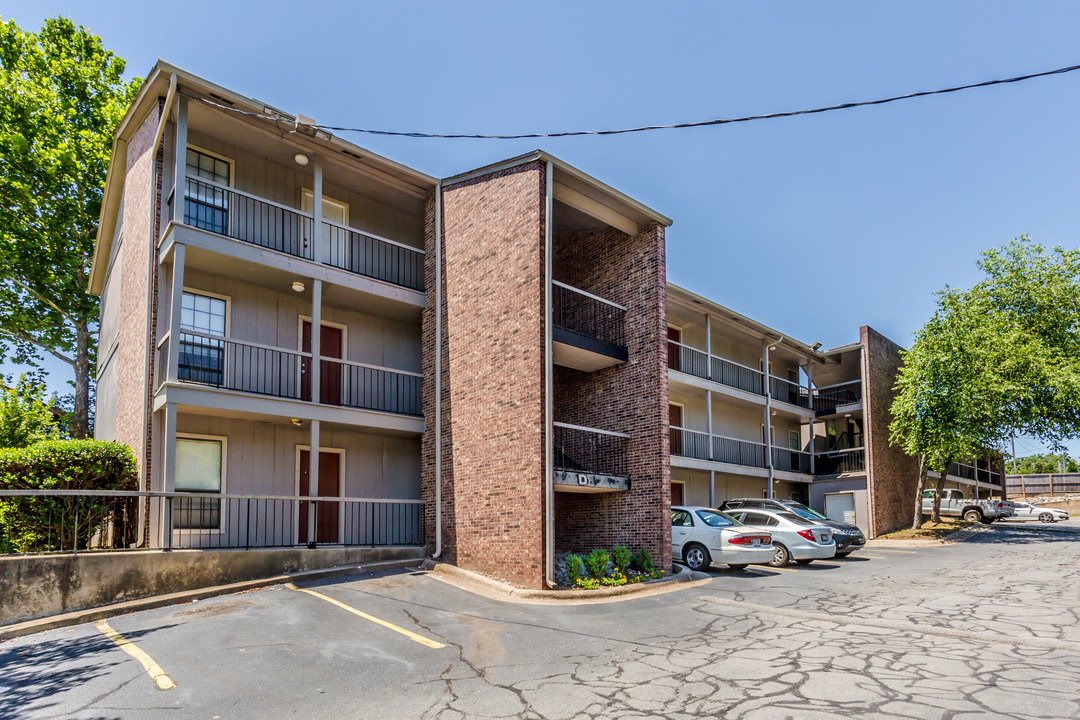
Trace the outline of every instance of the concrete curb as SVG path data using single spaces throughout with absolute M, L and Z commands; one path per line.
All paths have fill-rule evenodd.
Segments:
M 992 530 L 992 525 L 977 524 L 973 526 L 955 531 L 941 539 L 876 539 L 868 541 L 864 547 L 869 549 L 895 547 L 933 547 L 966 540 L 975 535 Z
M 450 583 L 464 590 L 477 593 L 489 598 L 507 601 L 546 604 L 588 604 L 617 601 L 630 598 L 665 593 L 697 586 L 711 582 L 713 576 L 703 573 L 696 573 L 678 565 L 676 572 L 657 580 L 616 587 L 605 587 L 588 591 L 568 590 L 546 590 L 522 589 L 475 572 L 466 570 L 450 564 L 427 559 L 423 562 L 422 569 L 431 573 L 434 578 Z
M 0 627 L 0 642 L 43 631 L 91 622 L 124 614 L 249 590 L 290 582 L 305 582 L 366 572 L 407 567 L 419 567 L 423 559 L 419 557 L 410 559 L 376 562 L 363 565 L 352 565 L 280 575 L 271 577 L 154 596 L 32 620 Z

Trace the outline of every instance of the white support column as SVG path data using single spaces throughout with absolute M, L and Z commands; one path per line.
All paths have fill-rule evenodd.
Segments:
M 809 427 L 808 440 L 808 449 L 810 461 L 810 473 L 813 477 L 815 473 L 814 436 L 815 421 L 813 417 L 808 420 Z M 813 390 L 813 382 L 811 372 L 812 361 L 807 361 L 804 369 L 807 377 L 807 384 L 810 409 L 814 411 Z
M 312 283 L 311 328 L 310 348 L 311 352 L 310 372 L 311 392 L 312 402 L 321 402 L 321 315 L 322 293 L 322 280 L 314 279 Z
M 185 245 L 177 242 L 173 247 L 172 254 L 171 289 L 170 297 L 168 354 L 167 358 L 166 377 L 168 383 L 176 383 L 178 379 L 178 372 L 180 344 L 181 313 L 185 268 Z
M 310 432 L 309 467 L 309 480 L 307 488 L 300 488 L 300 492 L 312 497 L 318 496 L 320 443 L 320 421 L 312 419 Z M 314 548 L 316 544 L 316 502 L 308 502 L 308 518 L 307 527 L 308 531 L 307 544 L 309 548 Z
M 716 508 L 715 491 L 715 470 L 709 470 L 709 507 Z M 711 446 L 711 439 L 710 444 Z
M 767 479 L 766 497 L 772 499 L 774 494 L 774 473 L 772 451 L 771 418 L 771 376 L 769 370 L 769 364 L 770 346 L 767 338 L 762 343 L 762 360 L 763 386 L 766 402 L 763 408 L 763 438 L 765 449 L 765 455 L 766 467 L 768 472 Z
M 184 215 L 184 200 L 186 189 L 186 154 L 188 134 L 187 121 L 188 99 L 181 94 L 177 98 L 177 118 L 175 130 L 174 167 L 173 219 L 178 222 L 182 222 Z
M 706 312 L 705 319 L 706 347 L 706 352 L 707 356 L 706 361 L 706 376 L 708 379 L 712 379 L 712 365 L 711 361 L 712 357 L 711 346 L 711 315 Z
M 174 492 L 177 463 L 176 434 L 177 428 L 177 411 L 175 403 L 166 403 L 162 411 L 163 439 L 163 445 L 162 492 Z M 173 533 L 172 506 L 169 500 L 162 498 L 160 504 L 159 547 L 171 550 Z
M 319 264 L 330 260 L 329 248 L 327 246 L 328 237 L 324 236 L 322 229 L 323 213 L 323 162 L 321 156 L 315 155 L 313 159 L 313 201 L 312 205 L 313 223 L 312 234 L 313 260 Z

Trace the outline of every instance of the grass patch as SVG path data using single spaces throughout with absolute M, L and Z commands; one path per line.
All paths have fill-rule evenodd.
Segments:
M 924 522 L 920 529 L 906 528 L 878 536 L 879 538 L 888 540 L 935 539 L 939 540 L 955 532 L 976 524 L 957 518 L 942 518 L 941 522 L 936 524 L 929 522 Z

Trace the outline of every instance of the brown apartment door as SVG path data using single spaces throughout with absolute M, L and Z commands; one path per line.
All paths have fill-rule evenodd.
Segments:
M 320 360 L 320 403 L 338 405 L 342 404 L 342 377 L 346 366 L 331 360 Z M 321 346 L 320 353 L 323 358 L 343 359 L 343 332 L 341 328 L 325 325 L 321 329 Z M 311 400 L 310 358 L 304 357 L 302 361 L 301 393 L 304 400 Z M 302 326 L 302 352 L 311 352 L 311 322 L 304 320 Z
M 671 505 L 675 506 L 684 504 L 683 487 L 683 483 L 673 482 L 671 484 Z
M 339 533 L 339 502 L 316 502 L 316 544 L 336 544 L 340 542 Z M 319 464 L 318 497 L 340 497 L 340 457 L 339 453 L 320 451 L 319 456 Z M 310 462 L 310 451 L 300 450 L 300 484 L 299 493 L 305 496 L 309 494 Z M 301 501 L 299 511 L 299 544 L 306 544 L 308 540 L 308 501 Z
M 681 371 L 681 359 L 680 354 L 681 348 L 676 345 L 672 345 L 670 341 L 667 345 L 668 349 L 669 368 L 679 371 Z M 681 343 L 681 329 L 669 326 L 667 329 L 667 339 L 676 343 Z
M 683 433 L 677 430 L 671 429 L 669 432 L 670 455 L 683 455 Z M 675 404 L 669 404 L 669 428 L 683 428 L 683 406 Z

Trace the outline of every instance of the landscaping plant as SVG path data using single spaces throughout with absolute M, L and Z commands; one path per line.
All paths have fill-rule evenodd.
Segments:
M 611 559 L 616 570 L 624 574 L 630 565 L 631 559 L 630 549 L 625 546 L 617 546 L 612 550 Z
M 585 561 L 585 566 L 589 574 L 593 578 L 599 579 L 606 576 L 607 569 L 607 565 L 610 559 L 608 553 L 601 549 L 597 548 L 590 552 Z
M 584 575 L 584 561 L 580 555 L 572 554 L 566 558 L 566 571 L 569 581 L 576 584 L 579 579 Z
M 642 547 L 633 557 L 630 562 L 630 567 L 639 573 L 650 574 L 656 570 L 648 548 Z

